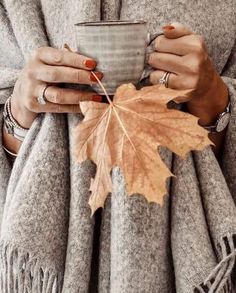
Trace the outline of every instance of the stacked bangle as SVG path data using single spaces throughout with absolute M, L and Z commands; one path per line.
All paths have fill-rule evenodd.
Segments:
M 9 154 L 14 157 L 17 157 L 17 154 L 12 152 L 6 148 L 7 147 L 2 146 L 5 151 Z
M 11 111 L 11 100 L 12 96 L 10 96 L 7 100 L 4 106 L 3 119 L 4 117 L 4 127 L 7 133 L 12 135 L 17 139 L 21 141 L 23 141 L 28 131 L 28 129 L 27 128 L 23 128 L 14 118 Z

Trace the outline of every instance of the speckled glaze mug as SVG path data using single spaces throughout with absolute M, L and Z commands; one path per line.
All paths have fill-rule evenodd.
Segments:
M 138 84 L 144 73 L 146 53 L 148 44 L 159 34 L 149 35 L 147 27 L 147 23 L 144 21 L 107 21 L 105 22 L 87 22 L 75 24 L 77 50 L 79 53 L 95 59 L 97 63 L 96 71 L 101 71 L 104 75 L 102 82 L 106 89 L 109 95 L 114 95 L 116 90 L 121 84 L 128 83 Z M 104 93 L 99 85 L 92 85 L 92 88 L 99 94 L 103 95 Z

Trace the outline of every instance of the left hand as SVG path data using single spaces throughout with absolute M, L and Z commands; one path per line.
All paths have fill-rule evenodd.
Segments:
M 175 89 L 194 89 L 188 97 L 187 106 L 190 113 L 200 118 L 199 123 L 202 125 L 208 125 L 214 123 L 219 114 L 225 110 L 228 104 L 229 100 L 227 87 L 216 70 L 207 52 L 207 49 L 202 36 L 197 35 L 184 25 L 177 23 L 173 23 L 172 25 L 163 27 L 164 34 L 156 38 L 154 45 L 156 51 L 150 54 L 149 59 L 149 64 L 156 69 L 150 76 L 150 82 L 153 84 L 157 84 L 166 71 L 171 72 L 168 82 L 168 87 Z

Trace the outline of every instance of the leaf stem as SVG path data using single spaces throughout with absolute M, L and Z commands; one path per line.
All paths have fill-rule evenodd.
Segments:
M 128 133 L 125 128 L 123 124 L 121 119 L 120 119 L 119 115 L 116 110 L 114 106 L 113 108 L 114 112 L 121 127 L 124 133 L 129 141 L 135 152 L 135 154 L 136 152 L 137 154 L 136 149 L 131 139 L 128 134 Z
M 112 101 L 108 95 L 106 90 L 102 83 L 94 73 L 95 72 L 91 71 L 92 74 L 95 78 L 102 89 L 107 99 L 111 106 L 113 106 L 113 102 Z M 64 43 L 63 47 L 69 51 L 72 52 L 76 52 L 74 51 L 73 51 L 67 43 Z
M 113 102 L 112 101 L 107 93 L 107 92 L 103 84 L 102 83 L 94 73 L 92 70 L 91 72 L 95 78 L 102 89 L 107 99 L 111 106 L 113 106 Z

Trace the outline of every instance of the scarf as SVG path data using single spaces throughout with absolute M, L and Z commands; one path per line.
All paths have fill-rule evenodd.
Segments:
M 232 118 L 228 127 L 220 166 L 209 146 L 201 152 L 193 151 L 184 160 L 162 147 L 160 151 L 162 159 L 176 176 L 168 180 L 167 185 L 168 191 L 162 207 L 154 203 L 149 203 L 139 194 L 128 196 L 122 171 L 118 166 L 112 169 L 112 179 L 113 189 L 107 200 L 103 209 L 99 209 L 91 219 L 88 205 L 90 180 L 95 175 L 96 167 L 90 160 L 78 164 L 72 154 L 73 137 L 72 130 L 84 117 L 80 114 L 39 114 L 33 123 L 21 147 L 15 163 L 11 166 L 2 148 L 0 150 L 0 293 L 66 293 L 95 292 L 128 293 L 137 292 L 152 293 L 178 292 L 182 293 L 197 292 L 234 292 L 236 275 L 234 270 L 236 237 L 236 209 L 234 199 L 236 192 L 236 156 L 236 80 L 228 77 L 223 77 L 228 87 L 231 101 Z M 0 38 L 2 42 L 1 50 L 5 55 L 0 70 L 0 103 L 3 104 L 11 92 L 22 67 L 28 59 L 31 52 L 41 46 L 51 45 L 58 48 L 61 44 L 59 38 L 51 36 L 53 32 L 73 45 L 73 28 L 62 21 L 60 28 L 56 26 L 47 32 L 47 25 L 52 17 L 66 19 L 70 12 L 71 22 L 105 19 L 117 19 L 122 16 L 119 0 L 108 1 L 86 0 L 77 1 L 77 10 L 71 9 L 68 13 L 67 1 L 28 1 L 5 0 L 4 5 L 0 3 L 0 20 L 2 31 Z M 50 9 L 50 14 L 43 13 L 45 9 Z M 0 122 L 2 128 L 2 105 Z

